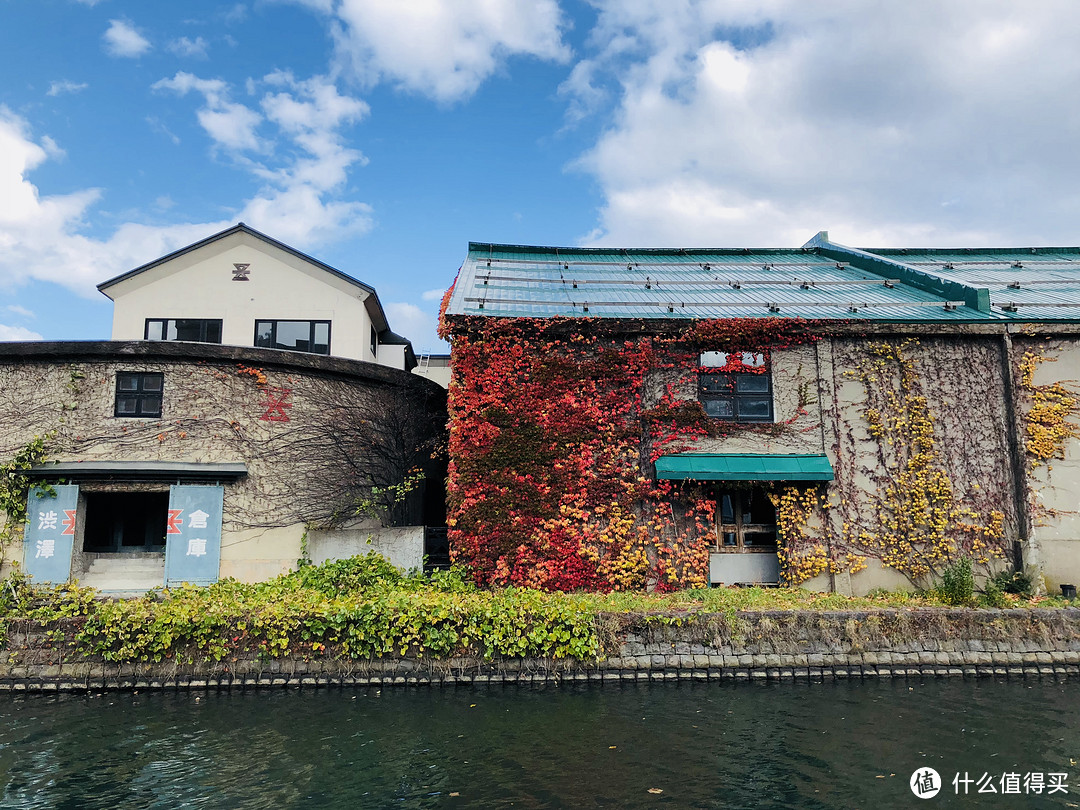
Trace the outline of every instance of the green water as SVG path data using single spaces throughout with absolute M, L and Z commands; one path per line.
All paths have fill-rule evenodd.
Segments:
M 349 689 L 231 693 L 159 693 L 0 697 L 0 808 L 605 808 L 1077 807 L 1080 800 L 1080 682 L 929 680 L 803 684 L 655 684 L 638 686 Z M 952 776 L 966 771 L 971 779 L 1008 773 L 1067 773 L 1067 793 L 985 794 L 953 795 Z M 908 786 L 912 771 L 930 766 L 940 773 L 946 786 L 934 799 L 919 800 Z

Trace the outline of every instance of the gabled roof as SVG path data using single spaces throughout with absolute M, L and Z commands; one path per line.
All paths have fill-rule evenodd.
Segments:
M 194 251 L 237 233 L 245 233 L 273 247 L 288 253 L 316 267 L 373 295 L 375 294 L 374 288 L 316 259 L 248 226 L 242 222 L 238 224 L 120 275 L 97 285 L 97 289 L 107 296 L 106 289 L 190 252 Z
M 471 243 L 446 311 L 449 316 L 514 317 L 587 317 L 637 319 L 713 319 L 767 317 L 861 320 L 902 323 L 923 322 L 1080 321 L 1080 248 L 1039 248 L 935 251 L 921 250 L 860 250 L 833 243 L 823 231 L 799 249 L 758 248 L 567 248 Z M 1037 290 L 1038 296 L 1027 302 L 1016 290 Z M 962 266 L 960 255 L 981 263 Z

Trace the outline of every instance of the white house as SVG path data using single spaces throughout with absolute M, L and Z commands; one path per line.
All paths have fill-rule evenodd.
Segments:
M 185 341 L 282 349 L 360 360 L 408 371 L 417 365 L 410 341 L 391 331 L 375 289 L 244 224 L 240 224 L 99 284 L 97 288 L 114 302 L 112 339 L 117 341 L 140 340 Z

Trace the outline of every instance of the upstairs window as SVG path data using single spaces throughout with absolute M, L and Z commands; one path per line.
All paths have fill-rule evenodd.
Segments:
M 378 334 L 373 325 L 370 330 L 370 350 L 373 357 L 377 357 L 378 341 Z
M 160 418 L 162 414 L 163 374 L 159 372 L 118 372 L 117 377 L 114 416 L 119 417 L 144 418 Z
M 222 340 L 222 319 L 146 319 L 145 334 L 145 339 L 160 341 L 182 341 L 220 344 Z
M 760 489 L 738 491 L 720 491 L 717 501 L 717 533 L 719 550 L 723 552 L 777 552 L 777 531 L 776 510 L 766 492 Z
M 738 422 L 773 422 L 773 408 L 771 375 L 765 355 L 761 353 L 744 352 L 740 353 L 706 352 L 701 355 L 699 373 L 698 397 L 708 416 L 720 420 Z
M 257 320 L 255 327 L 255 346 L 305 352 L 326 355 L 330 355 L 330 321 L 268 320 Z

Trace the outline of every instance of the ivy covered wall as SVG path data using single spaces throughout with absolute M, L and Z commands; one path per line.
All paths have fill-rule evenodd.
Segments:
M 654 462 L 662 455 L 681 452 L 826 454 L 837 477 L 827 485 L 766 484 L 776 508 L 783 582 L 861 592 L 880 585 L 928 585 L 949 561 L 970 556 L 988 572 L 1011 565 L 1014 540 L 1024 540 L 1029 561 L 1039 557 L 1030 537 L 1027 503 L 1038 500 L 1026 435 L 1033 391 L 1023 389 L 1024 348 L 1004 348 L 1003 335 L 960 327 L 945 336 L 925 328 L 771 318 L 692 322 L 580 319 L 457 318 L 444 319 L 443 328 L 452 343 L 448 501 L 451 548 L 480 583 L 527 585 L 550 589 L 670 589 L 707 585 L 709 553 L 716 548 L 716 485 L 656 480 Z M 709 418 L 697 398 L 699 373 L 699 356 L 706 351 L 724 351 L 736 366 L 745 355 L 762 354 L 772 378 L 774 418 L 770 423 L 735 423 Z M 1074 452 L 1071 434 L 1051 452 L 1061 457 Z M 1066 425 L 1076 403 L 1058 401 Z

